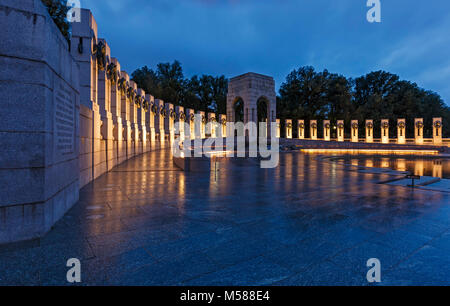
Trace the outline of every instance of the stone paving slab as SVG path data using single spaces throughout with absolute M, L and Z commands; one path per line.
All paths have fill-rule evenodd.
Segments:
M 450 266 L 446 263 L 450 247 L 450 195 L 446 193 L 376 183 L 392 177 L 385 173 L 361 173 L 351 167 L 324 162 L 300 153 L 283 153 L 280 158 L 280 167 L 273 169 L 260 169 L 257 162 L 248 163 L 244 160 L 231 159 L 217 172 L 184 173 L 174 166 L 167 149 L 148 153 L 130 160 L 84 187 L 80 192 L 80 201 L 42 239 L 0 246 L 0 285 L 69 285 L 65 279 L 67 271 L 66 260 L 73 257 L 80 259 L 82 267 L 82 285 L 366 285 L 367 259 L 374 257 L 381 259 L 383 284 L 444 284 L 449 282 Z

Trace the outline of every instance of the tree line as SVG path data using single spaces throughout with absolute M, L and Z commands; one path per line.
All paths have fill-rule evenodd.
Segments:
M 413 137 L 414 127 L 414 118 L 424 118 L 424 136 L 431 137 L 432 131 L 432 117 L 443 117 L 443 137 L 450 137 L 450 128 L 448 124 L 450 117 L 450 109 L 437 93 L 423 89 L 413 82 L 402 80 L 397 75 L 384 71 L 372 72 L 357 78 L 348 78 L 339 74 L 331 73 L 327 70 L 319 72 L 309 65 L 293 70 L 282 84 L 277 97 L 277 117 L 281 119 L 283 128 L 285 119 L 294 119 L 294 137 L 297 133 L 296 124 L 298 119 L 304 119 L 307 126 L 309 120 L 316 119 L 321 127 L 320 120 L 329 119 L 334 126 L 339 119 L 346 121 L 346 133 L 350 133 L 350 120 L 359 120 L 360 132 L 364 134 L 364 123 L 366 119 L 374 119 L 374 137 L 380 137 L 380 119 L 389 119 L 391 123 L 390 136 L 395 137 L 396 133 L 395 124 L 398 118 L 405 118 L 407 122 L 407 137 Z M 192 109 L 221 114 L 226 114 L 226 100 L 228 81 L 224 76 L 196 75 L 190 78 L 185 78 L 182 67 L 178 60 L 171 63 L 159 63 L 154 70 L 146 66 L 133 72 L 132 77 L 139 87 L 152 94 L 156 98 Z M 41 0 L 47 7 L 51 16 L 66 38 L 70 40 L 70 28 L 66 18 L 68 9 L 63 0 Z M 319 128 L 319 137 L 323 131 Z

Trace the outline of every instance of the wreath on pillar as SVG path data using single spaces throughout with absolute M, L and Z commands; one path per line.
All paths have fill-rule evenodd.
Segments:
M 152 102 L 150 108 L 151 112 L 155 114 L 157 113 L 157 109 L 156 105 Z
M 175 119 L 176 118 L 176 114 L 174 110 L 172 109 L 170 109 L 170 113 L 169 114 L 170 118 Z
M 405 129 L 406 125 L 405 122 L 402 121 L 398 123 L 398 127 L 401 129 Z
M 146 113 L 149 109 L 149 103 L 148 101 L 144 99 L 142 105 L 143 103 L 143 108 Z
M 287 128 L 292 129 L 292 123 L 287 123 L 286 127 L 287 125 Z
M 227 120 L 228 119 L 224 118 L 221 120 L 221 124 L 225 126 L 227 124 Z
M 311 123 L 311 128 L 316 129 L 317 129 L 317 123 L 313 122 L 315 123 Z
M 436 121 L 434 122 L 434 126 L 437 130 L 438 129 L 442 127 L 442 125 L 441 121 Z
M 136 94 L 135 90 L 131 87 L 128 87 L 127 92 L 127 97 L 131 100 L 129 101 L 134 101 L 135 99 Z
M 117 66 L 115 63 L 112 63 L 108 65 L 107 70 L 107 75 L 112 84 L 115 85 L 117 82 L 118 77 Z
M 211 117 L 209 120 L 209 122 L 213 123 L 217 122 L 216 118 L 215 117 Z
M 385 129 L 389 128 L 389 122 L 388 121 L 384 121 L 382 125 L 383 128 Z
M 141 107 L 142 97 L 138 95 L 136 96 L 134 101 L 136 106 L 139 108 Z
M 343 129 L 344 127 L 344 123 L 343 122 L 339 122 L 337 125 L 339 129 Z
M 305 128 L 305 124 L 303 122 L 299 124 L 299 128 L 304 129 Z
M 416 128 L 421 129 L 425 126 L 424 125 L 422 121 L 417 121 L 416 124 Z
M 99 41 L 94 47 L 93 54 L 94 55 L 96 56 L 98 68 L 99 70 L 103 71 L 106 69 L 107 65 L 106 46 L 104 42 L 103 41 Z
M 359 123 L 355 122 L 353 123 L 352 124 L 352 128 L 354 129 L 358 129 L 358 124 Z
M 205 124 L 207 121 L 206 117 L 203 115 L 202 114 L 202 119 L 201 119 L 203 124 Z
M 326 130 L 327 129 L 330 129 L 330 123 L 327 122 L 325 125 Z
M 195 116 L 196 115 L 192 114 L 190 116 L 190 121 L 193 122 L 195 121 Z
M 128 86 L 127 82 L 125 78 L 120 78 L 118 82 L 118 88 L 121 94 L 124 95 L 128 92 L 127 91 Z
M 184 112 L 182 111 L 181 110 L 178 116 L 179 120 L 184 121 L 186 120 L 186 116 Z
M 160 109 L 160 115 L 165 118 L 166 116 L 166 112 L 164 108 L 162 106 Z
M 367 122 L 366 124 L 366 128 L 371 129 L 373 129 L 373 123 L 371 122 Z

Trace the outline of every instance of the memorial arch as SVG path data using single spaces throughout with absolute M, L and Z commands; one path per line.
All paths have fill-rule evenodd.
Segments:
M 245 125 L 249 122 L 256 122 L 254 123 L 264 122 L 269 123 L 276 122 L 276 103 L 275 82 L 273 78 L 271 77 L 255 73 L 247 73 L 230 79 L 228 87 L 227 102 L 227 114 L 229 121 L 234 122 L 243 121 Z M 267 136 L 270 136 L 270 129 L 267 129 Z

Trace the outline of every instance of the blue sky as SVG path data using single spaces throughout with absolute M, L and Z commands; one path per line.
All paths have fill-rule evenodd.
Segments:
M 230 77 L 251 71 L 274 76 L 278 88 L 292 69 L 311 64 L 318 70 L 325 69 L 351 77 L 359 76 L 369 72 L 382 69 L 398 74 L 402 78 L 416 82 L 419 86 L 438 92 L 450 106 L 450 0 L 381 0 L 382 23 L 369 23 L 366 19 L 366 0 L 81 0 L 82 7 L 91 9 L 99 25 L 99 36 L 106 39 L 111 47 L 113 56 L 118 58 L 122 67 L 130 73 L 144 65 L 153 67 L 160 62 L 171 62 L 176 59 L 182 63 L 186 77 L 202 73 Z

